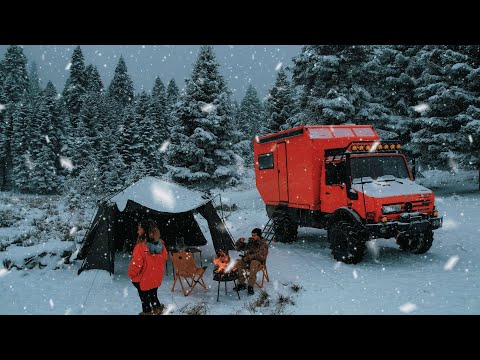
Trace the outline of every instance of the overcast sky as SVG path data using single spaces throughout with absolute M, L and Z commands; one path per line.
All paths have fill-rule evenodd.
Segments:
M 173 77 L 181 90 L 185 85 L 184 79 L 190 77 L 200 46 L 199 45 L 81 45 L 86 64 L 93 64 L 97 66 L 105 87 L 109 85 L 120 56 L 123 55 L 127 65 L 128 71 L 133 81 L 136 94 L 144 89 L 150 92 L 153 86 L 155 78 L 159 76 L 166 86 Z M 261 98 L 265 97 L 273 85 L 276 73 L 281 63 L 285 66 L 291 65 L 293 57 L 299 53 L 302 46 L 298 45 L 215 45 L 214 49 L 217 59 L 220 64 L 220 71 L 227 80 L 236 100 L 241 101 L 249 83 L 253 84 Z M 37 63 L 43 87 L 51 79 L 58 91 L 62 91 L 69 72 L 66 68 L 71 59 L 72 53 L 76 45 L 24 45 L 24 52 L 29 62 L 28 70 L 32 61 Z M 0 45 L 0 58 L 3 58 L 8 45 Z

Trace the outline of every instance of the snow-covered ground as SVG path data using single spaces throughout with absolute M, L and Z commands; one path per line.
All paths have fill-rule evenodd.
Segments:
M 241 299 L 232 291 L 233 283 L 227 284 L 227 296 L 222 283 L 217 303 L 217 283 L 212 278 L 212 261 L 214 251 L 205 220 L 197 216 L 209 243 L 203 247 L 202 258 L 208 268 L 204 276 L 208 291 L 197 285 L 189 297 L 184 296 L 177 284 L 176 292 L 171 292 L 172 283 L 171 264 L 158 293 L 160 300 L 167 305 L 170 314 L 201 313 L 220 314 L 480 314 L 480 205 L 477 173 L 459 173 L 454 176 L 439 172 L 424 172 L 418 182 L 434 189 L 437 196 L 437 207 L 444 218 L 444 227 L 436 231 L 433 246 L 425 255 L 414 255 L 401 252 L 393 240 L 370 241 L 364 260 L 355 266 L 334 261 L 328 247 L 325 230 L 299 228 L 299 241 L 292 244 L 271 243 L 268 259 L 268 269 L 270 280 L 265 287 L 269 302 L 261 306 L 261 290 L 255 287 L 255 295 L 248 297 L 246 291 L 240 292 Z M 127 275 L 130 254 L 117 253 L 114 276 L 102 270 L 87 270 L 77 277 L 80 261 L 69 263 L 70 255 L 76 248 L 73 240 L 81 238 L 95 211 L 94 207 L 86 208 L 82 216 L 69 210 L 60 198 L 52 199 L 14 195 L 10 193 L 0 193 L 0 214 L 3 218 L 0 230 L 0 260 L 4 266 L 0 271 L 0 314 L 138 314 L 141 310 L 139 298 Z M 264 205 L 255 187 L 253 176 L 250 172 L 240 187 L 222 192 L 222 202 L 239 208 L 231 212 L 224 212 L 228 226 L 234 237 L 249 236 L 251 229 L 265 226 L 267 219 Z M 23 269 L 19 270 L 11 264 L 21 264 Z

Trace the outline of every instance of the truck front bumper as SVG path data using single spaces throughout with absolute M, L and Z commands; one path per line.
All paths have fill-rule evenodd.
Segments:
M 401 221 L 392 221 L 384 223 L 370 224 L 366 224 L 366 228 L 369 233 L 372 237 L 385 238 L 397 237 L 398 232 L 404 233 L 408 233 L 412 234 L 421 233 L 429 229 L 433 230 L 442 227 L 443 221 L 443 217 L 437 217 L 435 218 L 425 218 L 417 220 L 412 220 L 407 222 Z

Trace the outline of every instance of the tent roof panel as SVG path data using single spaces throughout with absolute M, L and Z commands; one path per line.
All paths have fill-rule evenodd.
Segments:
M 182 186 L 155 178 L 156 177 L 147 176 L 131 185 L 109 200 L 115 203 L 120 211 L 124 210 L 129 199 L 146 207 L 160 212 L 179 213 L 188 211 L 195 209 L 212 199 L 204 197 L 204 193 L 188 189 Z

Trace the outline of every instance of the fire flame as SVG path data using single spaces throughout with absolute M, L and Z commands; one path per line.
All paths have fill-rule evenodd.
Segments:
M 233 270 L 234 270 L 234 266 L 237 260 L 233 259 L 229 259 L 231 258 L 222 250 L 220 250 L 219 253 L 219 257 L 214 258 L 213 261 L 214 264 L 217 272 L 219 273 L 224 272 L 222 273 L 227 273 Z

